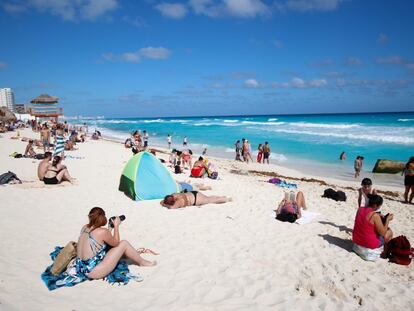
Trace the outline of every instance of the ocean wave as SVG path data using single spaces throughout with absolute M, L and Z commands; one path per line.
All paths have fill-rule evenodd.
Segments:
M 97 120 L 96 123 L 99 124 L 138 124 L 139 122 L 140 121 L 132 120 Z
M 277 118 L 269 118 L 268 120 L 269 122 L 273 121 L 277 121 L 279 119 Z
M 152 120 L 153 119 L 149 120 L 144 120 L 141 122 L 146 123 L 162 123 L 166 121 L 162 119 L 158 119 Z
M 169 121 L 169 122 L 174 123 L 186 123 L 191 121 L 189 120 L 174 119 L 170 120 Z
M 367 131 L 363 131 L 359 133 L 348 133 L 328 132 L 308 131 L 304 130 L 304 131 L 288 129 L 271 128 L 266 130 L 274 132 L 293 134 L 308 135 L 315 136 L 328 137 L 343 138 L 353 140 L 363 140 L 367 141 L 388 143 L 395 144 L 410 145 L 414 145 L 414 136 L 403 136 L 385 135 L 363 134 Z
M 234 153 L 235 151 L 235 149 L 233 148 L 226 148 L 225 151 L 227 153 Z
M 227 123 L 236 123 L 240 121 L 236 119 L 234 120 L 228 120 L 226 119 L 222 122 Z
M 212 122 L 212 123 L 201 122 L 199 123 L 194 123 L 193 126 L 225 126 L 229 127 L 238 126 L 237 124 L 233 123 L 216 123 Z
M 399 122 L 405 122 L 414 121 L 414 119 L 398 119 Z
M 290 122 L 289 125 L 294 126 L 301 127 L 316 128 L 320 128 L 339 129 L 343 129 L 356 128 L 361 126 L 357 124 L 332 124 L 318 123 L 298 122 Z
M 281 125 L 286 123 L 284 122 L 263 122 L 247 121 L 242 121 L 243 124 L 254 125 Z

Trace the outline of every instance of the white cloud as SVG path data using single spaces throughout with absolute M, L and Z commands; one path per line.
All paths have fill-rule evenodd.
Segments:
M 388 56 L 390 57 L 377 58 L 376 62 L 382 64 L 403 64 L 403 59 L 399 56 Z
M 327 81 L 324 79 L 314 79 L 309 82 L 309 86 L 314 87 L 322 87 L 327 85 Z
M 5 62 L 1 62 L 0 60 L 0 70 L 4 69 L 8 66 L 7 65 Z
M 281 10 L 287 10 L 303 12 L 312 11 L 332 11 L 337 9 L 339 5 L 344 0 L 288 0 L 283 2 L 279 1 L 274 5 Z
M 244 86 L 247 88 L 257 88 L 259 87 L 259 83 L 254 79 L 248 79 L 244 82 Z
M 153 48 L 155 47 L 146 47 L 148 48 L 143 48 L 139 50 L 140 55 L 141 55 L 144 57 L 152 59 L 165 59 L 169 58 L 170 54 L 171 54 L 170 50 L 167 49 L 163 47 Z
M 155 6 L 156 9 L 160 11 L 162 15 L 172 18 L 176 19 L 180 19 L 186 16 L 188 11 L 186 5 L 178 3 L 167 3 L 163 2 Z
M 171 51 L 163 47 L 153 48 L 155 47 L 146 47 L 133 52 L 126 52 L 119 55 L 115 55 L 112 53 L 106 53 L 102 55 L 102 58 L 107 61 L 116 62 L 122 62 L 139 63 L 142 59 L 146 58 L 151 59 L 167 59 L 170 57 Z
M 265 15 L 270 13 L 269 9 L 262 1 L 258 0 L 223 0 L 230 15 L 241 17 L 255 17 L 259 15 Z
M 293 87 L 298 88 L 302 88 L 306 87 L 305 81 L 303 79 L 296 77 L 294 78 L 293 78 L 290 85 Z
M 270 8 L 261 0 L 190 0 L 188 3 L 191 8 L 195 14 L 201 15 L 205 15 L 211 17 L 227 16 L 231 16 L 243 18 L 252 18 L 263 15 L 267 15 L 271 13 Z
M 117 0 L 27 0 L 29 1 L 14 2 L 16 3 L 9 2 L 3 5 L 4 9 L 8 12 L 15 13 L 33 9 L 42 12 L 62 17 L 65 20 L 70 20 L 72 21 L 81 19 L 90 20 L 94 20 L 99 17 L 104 15 L 109 12 L 115 10 L 118 6 Z
M 388 43 L 389 39 L 387 35 L 382 33 L 380 33 L 377 39 L 377 43 L 382 44 L 384 44 Z
M 349 65 L 353 65 L 357 66 L 362 64 L 361 60 L 359 58 L 355 57 L 350 57 L 346 59 L 345 64 Z

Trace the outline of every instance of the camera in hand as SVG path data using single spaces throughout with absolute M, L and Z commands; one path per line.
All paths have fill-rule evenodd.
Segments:
M 115 220 L 116 216 L 112 216 L 111 218 L 110 216 L 108 223 L 111 228 L 115 227 L 114 226 L 113 221 Z M 124 221 L 126 218 L 126 216 L 124 215 L 120 215 L 119 217 L 121 221 Z
M 384 216 L 385 215 L 381 215 L 381 219 L 383 224 L 385 225 L 387 218 L 390 214 L 388 213 Z

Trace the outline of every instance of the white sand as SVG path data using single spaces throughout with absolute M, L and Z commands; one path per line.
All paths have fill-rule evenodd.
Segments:
M 78 179 L 78 185 L 51 186 L 45 187 L 36 180 L 37 160 L 12 158 L 7 156 L 14 151 L 23 152 L 26 143 L 9 139 L 9 133 L 0 138 L 0 173 L 11 170 L 29 184 L 0 186 L 1 209 L 0 222 L 0 310 L 114 310 L 118 308 L 125 310 L 337 310 L 414 310 L 414 263 L 407 267 L 389 263 L 385 259 L 375 263 L 363 261 L 351 251 L 351 232 L 357 204 L 356 192 L 345 190 L 349 201 L 340 203 L 320 197 L 326 186 L 299 181 L 299 190 L 304 192 L 310 210 L 321 214 L 310 223 L 303 225 L 281 223 L 271 217 L 271 211 L 283 197 L 283 189 L 265 182 L 269 177 L 230 173 L 230 169 L 245 171 L 253 169 L 278 172 L 283 175 L 303 177 L 300 173 L 279 167 L 237 163 L 227 160 L 214 160 L 219 170 L 220 180 L 203 179 L 204 183 L 214 188 L 205 194 L 229 195 L 235 199 L 231 203 L 173 210 L 162 208 L 157 201 L 133 202 L 118 190 L 119 178 L 124 165 L 131 155 L 122 145 L 106 141 L 89 141 L 68 154 L 84 159 L 67 159 L 65 163 L 73 176 Z M 51 262 L 49 255 L 56 245 L 63 245 L 72 240 L 77 240 L 80 229 L 87 220 L 87 213 L 94 206 L 103 207 L 108 215 L 125 214 L 127 219 L 121 226 L 121 238 L 129 240 L 135 247 L 147 247 L 159 252 L 159 256 L 145 256 L 158 261 L 157 267 L 144 267 L 130 266 L 131 271 L 141 273 L 145 279 L 142 283 L 131 282 L 125 286 L 111 286 L 105 281 L 88 281 L 69 288 L 62 288 L 49 292 L 39 276 Z M 395 215 L 391 225 L 395 235 L 405 234 L 414 245 L 414 206 L 386 199 L 383 208 L 384 213 L 391 212 Z M 337 185 L 357 187 L 358 183 L 329 180 Z M 176 178 L 188 181 L 188 174 Z M 22 135 L 35 135 L 27 130 Z M 402 191 L 402 187 L 398 189 L 384 189 Z

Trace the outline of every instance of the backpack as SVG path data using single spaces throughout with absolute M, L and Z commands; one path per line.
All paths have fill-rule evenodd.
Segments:
M 387 252 L 386 256 L 389 260 L 391 262 L 402 265 L 409 265 L 411 262 L 413 256 L 414 250 L 411 246 L 409 240 L 404 236 L 402 235 L 397 237 L 390 240 L 387 245 Z
M 0 175 L 0 185 L 2 185 L 10 183 L 12 181 L 16 180 L 20 183 L 22 183 L 20 179 L 19 179 L 15 173 L 8 171 L 10 172 L 5 173 Z
M 338 191 L 333 190 L 332 188 L 329 188 L 324 190 L 324 194 L 321 196 L 324 197 L 329 198 L 334 200 L 337 201 L 346 201 L 346 194 L 342 191 L 338 190 Z

